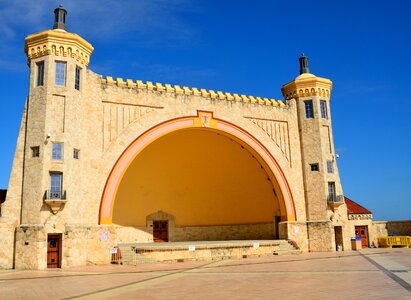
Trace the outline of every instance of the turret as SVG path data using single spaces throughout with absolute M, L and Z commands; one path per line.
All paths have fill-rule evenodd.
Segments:
M 300 137 L 300 143 L 303 166 L 303 178 L 305 194 L 307 217 L 307 222 L 325 222 L 326 226 L 330 226 L 330 216 L 340 205 L 344 204 L 341 185 L 336 162 L 336 157 L 333 140 L 330 105 L 330 95 L 332 88 L 332 83 L 329 79 L 318 77 L 309 72 L 308 59 L 304 54 L 299 58 L 300 66 L 300 75 L 293 80 L 282 87 L 282 91 L 284 98 L 288 101 L 295 99 L 297 104 L 298 122 Z M 331 250 L 312 245 L 311 250 Z M 330 236 L 332 233 L 332 228 L 330 228 Z
M 29 65 L 31 68 L 30 62 L 35 59 L 51 55 L 66 58 L 71 58 L 84 66 L 88 66 L 91 54 L 94 49 L 91 44 L 78 35 L 73 33 L 66 32 L 66 17 L 67 11 L 61 6 L 55 9 L 55 20 L 53 30 L 47 30 L 27 36 L 25 40 L 25 51 L 27 55 Z
M 24 181 L 23 195 L 24 199 L 22 217 L 22 223 L 42 223 L 48 210 L 54 214 L 62 210 L 69 199 L 65 196 L 76 192 L 65 190 L 70 185 L 63 183 L 75 178 L 75 163 L 73 159 L 79 155 L 83 139 L 79 134 L 82 125 L 76 122 L 78 115 L 82 114 L 82 98 L 86 87 L 82 85 L 93 49 L 92 45 L 78 35 L 66 31 L 66 20 L 67 10 L 60 6 L 54 10 L 54 30 L 47 30 L 27 36 L 25 40 L 25 49 L 30 70 L 30 80 L 27 110 L 28 119 L 26 138 Z M 50 178 L 46 182 L 40 178 Z

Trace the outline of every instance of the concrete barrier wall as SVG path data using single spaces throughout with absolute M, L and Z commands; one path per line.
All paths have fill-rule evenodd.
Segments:
M 387 223 L 387 227 L 388 235 L 408 236 L 410 236 L 411 234 L 411 220 L 405 220 L 403 221 L 388 221 Z

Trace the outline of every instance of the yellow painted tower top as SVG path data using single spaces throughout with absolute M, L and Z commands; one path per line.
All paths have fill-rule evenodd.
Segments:
M 32 59 L 51 54 L 64 57 L 72 57 L 87 67 L 90 61 L 90 57 L 94 49 L 93 46 L 77 34 L 67 32 L 65 23 L 67 11 L 61 6 L 55 9 L 55 21 L 53 30 L 47 30 L 27 36 L 25 40 L 25 49 L 28 59 L 29 66 Z
M 304 54 L 299 58 L 300 64 L 300 75 L 298 76 L 292 81 L 282 86 L 282 92 L 283 96 L 286 100 L 294 98 L 314 96 L 319 96 L 329 98 L 332 88 L 332 81 L 328 79 L 315 76 L 314 74 L 309 73 L 308 63 L 308 59 Z

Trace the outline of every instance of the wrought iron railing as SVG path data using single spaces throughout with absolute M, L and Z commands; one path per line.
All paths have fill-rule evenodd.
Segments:
M 327 198 L 328 203 L 329 202 L 336 203 L 343 203 L 344 201 L 344 196 L 342 195 L 329 194 Z
M 46 190 L 44 196 L 44 200 L 66 200 L 66 191 L 54 191 Z

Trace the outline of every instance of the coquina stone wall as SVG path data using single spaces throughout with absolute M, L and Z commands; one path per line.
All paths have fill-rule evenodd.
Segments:
M 45 227 L 41 234 L 61 233 L 63 238 L 62 266 L 78 265 L 80 262 L 89 261 L 94 263 L 101 260 L 100 253 L 94 253 L 92 249 L 103 249 L 105 254 L 112 245 L 107 242 L 86 243 L 80 239 L 90 235 L 83 224 L 91 224 L 91 228 L 98 228 L 100 201 L 106 181 L 117 159 L 128 145 L 149 128 L 171 119 L 187 116 L 195 116 L 199 110 L 213 112 L 213 117 L 221 119 L 236 125 L 250 133 L 272 154 L 282 170 L 292 193 L 298 224 L 303 224 L 306 220 L 306 207 L 303 184 L 301 153 L 296 104 L 294 99 L 287 100 L 287 105 L 264 101 L 252 101 L 253 97 L 234 97 L 230 100 L 230 93 L 217 97 L 213 91 L 202 91 L 196 94 L 196 88 L 179 94 L 177 86 L 171 89 L 159 84 L 150 86 L 150 83 L 132 83 L 128 81 L 105 79 L 89 70 L 85 70 L 80 91 L 73 90 L 71 85 L 55 88 L 52 77 L 46 82 L 46 86 L 37 91 L 33 79 L 31 79 L 31 101 L 36 109 L 31 117 L 36 126 L 28 126 L 26 133 L 30 137 L 25 149 L 27 162 L 24 170 L 17 168 L 19 160 L 14 161 L 16 165 L 7 202 L 19 208 L 19 189 L 22 180 L 17 175 L 25 171 L 23 218 L 27 224 L 41 224 Z M 64 189 L 67 194 L 67 200 L 57 213 L 59 218 L 52 218 L 54 212 L 42 200 L 43 192 L 49 188 L 49 172 L 64 172 Z M 332 248 L 328 245 L 332 239 L 331 227 L 309 225 L 313 228 L 309 243 L 312 248 L 328 250 Z M 307 229 L 302 225 L 289 225 L 282 236 L 296 240 L 302 249 L 307 249 Z M 16 248 L 16 257 L 22 257 L 19 266 L 45 266 L 41 262 L 46 254 L 45 238 L 42 242 L 42 255 L 27 257 L 19 255 L 28 248 L 18 244 Z M 268 238 L 274 234 L 273 224 L 243 227 L 240 231 L 247 231 L 259 238 Z M 175 239 L 184 239 L 181 235 L 184 231 L 190 239 L 196 239 L 201 235 L 205 237 L 203 228 L 174 229 Z M 64 142 L 64 159 L 60 162 L 51 162 L 51 142 Z M 30 146 L 40 145 L 41 157 L 36 160 L 30 157 Z M 139 229 L 141 241 L 150 241 L 149 234 L 143 229 Z M 68 78 L 73 75 L 75 62 L 68 60 Z M 71 153 L 74 148 L 80 150 L 80 160 L 74 160 Z M 47 69 L 49 74 L 53 74 L 52 60 L 49 60 Z M 35 164 L 41 164 L 41 177 L 35 170 Z M 222 228 L 219 234 L 209 235 L 218 238 L 225 234 Z M 45 99 L 43 91 L 50 90 L 52 94 Z M 44 125 L 44 114 L 49 115 L 48 123 Z M 35 263 L 23 263 L 24 260 L 36 259 Z M 113 234 L 111 241 L 117 240 L 118 231 Z M 56 105 L 63 101 L 65 109 L 61 112 L 61 105 Z M 121 235 L 125 234 L 131 230 L 122 229 Z M 318 237 L 314 233 L 317 229 L 322 232 Z M 73 226 L 79 226 L 83 229 L 72 230 Z M 324 236 L 331 239 L 324 244 Z M 38 59 L 32 59 L 33 68 Z M 49 140 L 45 138 L 49 132 L 51 136 Z M 38 192 L 29 194 L 33 189 Z M 64 227 L 64 231 L 55 229 Z M 93 229 L 95 233 L 101 229 Z M 321 189 L 326 188 L 321 184 Z
M 237 225 L 215 226 L 211 226 L 201 227 L 197 226 L 183 227 L 175 227 L 172 241 L 197 241 L 236 240 L 257 240 L 255 239 L 268 240 L 275 239 L 275 229 L 273 223 L 267 224 L 253 224 Z
M 149 130 L 171 120 L 198 115 L 200 111 L 212 113 L 212 117 L 234 125 L 253 137 L 273 157 L 281 173 L 277 179 L 287 183 L 285 188 L 292 196 L 292 218 L 282 211 L 278 230 L 280 238 L 294 240 L 303 251 L 333 251 L 335 247 L 333 226 L 343 226 L 345 245 L 349 238 L 345 205 L 327 201 L 327 182 L 335 182 L 336 194 L 343 194 L 335 158 L 329 101 L 332 81 L 308 73 L 300 75 L 283 89 L 286 102 L 267 98 L 182 86 L 100 76 L 87 68 L 93 47 L 79 36 L 63 31 L 47 30 L 26 38 L 26 51 L 30 68 L 29 93 L 20 131 L 3 216 L 0 220 L 0 233 L 4 239 L 4 249 L 0 249 L 0 266 L 27 269 L 46 269 L 47 239 L 48 234 L 61 234 L 61 266 L 65 267 L 109 262 L 109 249 L 119 243 L 153 241 L 149 215 L 147 227 L 119 226 L 115 224 L 100 225 L 100 210 L 107 181 L 118 159 L 129 145 Z M 264 224 L 244 224 L 176 227 L 172 226 L 171 240 L 245 238 L 273 238 L 277 231 L 275 219 L 279 212 L 273 212 L 273 222 Z M 62 174 L 64 199 L 49 199 L 50 177 L 54 173 Z M 56 62 L 65 62 L 66 80 L 64 85 L 55 85 Z M 62 160 L 52 160 L 52 143 L 63 143 Z M 312 99 L 315 118 L 305 118 L 304 101 Z M 37 85 L 38 65 L 44 63 L 44 84 Z M 326 101 L 327 117 L 321 117 L 320 102 Z M 331 160 L 334 173 L 327 173 L 325 160 Z M 76 70 L 80 70 L 80 86 L 75 88 Z M 40 155 L 36 158 L 32 154 L 32 147 L 39 147 Z M 318 163 L 318 172 L 311 172 L 311 163 Z M 73 155 L 75 149 L 80 157 Z

